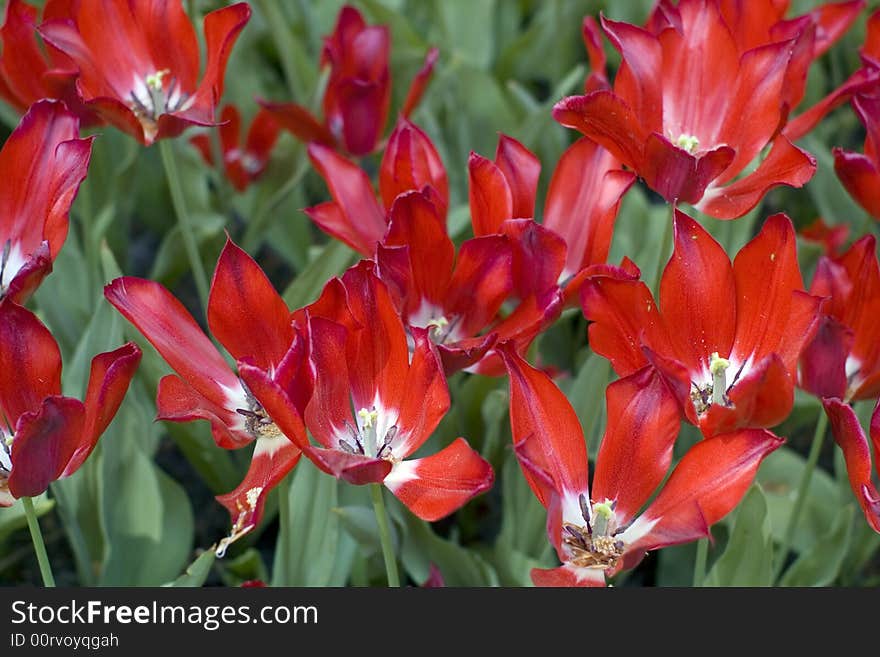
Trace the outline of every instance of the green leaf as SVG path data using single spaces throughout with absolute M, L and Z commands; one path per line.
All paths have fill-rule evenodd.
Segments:
M 205 582 L 209 575 L 215 561 L 216 555 L 214 549 L 210 549 L 202 552 L 186 569 L 183 574 L 170 583 L 163 585 L 169 587 L 201 587 Z
M 283 297 L 288 306 L 293 309 L 298 309 L 314 301 L 318 296 L 329 279 L 340 274 L 351 264 L 355 255 L 353 251 L 343 243 L 333 240 L 328 243 L 303 271 L 299 274 L 283 293 Z
M 435 4 L 444 33 L 444 41 L 454 54 L 477 68 L 484 70 L 488 69 L 493 58 L 494 40 L 494 26 L 495 0 L 441 0 Z
M 848 551 L 851 542 L 855 505 L 851 504 L 841 510 L 827 534 L 810 550 L 802 554 L 798 560 L 788 568 L 781 580 L 780 585 L 797 587 L 830 585 L 836 580 Z
M 217 564 L 221 569 L 224 583 L 228 586 L 240 586 L 244 581 L 255 580 L 263 582 L 269 582 L 269 573 L 261 554 L 257 549 L 250 547 L 234 558 L 226 558 Z
M 326 586 L 334 570 L 339 539 L 339 516 L 331 512 L 337 505 L 337 480 L 320 471 L 308 460 L 302 459 L 294 472 L 289 488 L 279 488 L 279 494 L 288 496 L 288 503 L 279 507 L 280 530 L 275 553 L 272 582 L 273 586 Z M 287 508 L 288 518 L 284 517 L 284 509 Z
M 498 586 L 497 575 L 489 563 L 475 552 L 453 542 L 443 539 L 435 534 L 428 523 L 419 519 L 404 508 L 400 514 L 406 530 L 400 558 L 406 571 L 415 583 L 420 584 L 428 578 L 431 563 L 438 567 L 447 586 Z
M 334 508 L 333 513 L 337 515 L 344 530 L 358 545 L 365 556 L 380 552 L 381 546 L 379 532 L 374 510 L 368 507 L 351 505 Z M 391 540 L 395 554 L 399 550 L 400 540 L 399 534 L 393 522 L 390 525 Z
M 720 556 L 705 580 L 705 586 L 770 586 L 772 582 L 772 543 L 767 502 L 759 486 L 753 485 L 739 505 L 730 538 L 725 552 Z

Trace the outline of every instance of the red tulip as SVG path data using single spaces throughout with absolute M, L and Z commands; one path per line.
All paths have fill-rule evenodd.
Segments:
M 100 354 L 93 358 L 84 402 L 61 394 L 61 354 L 55 339 L 35 315 L 7 297 L 0 302 L 0 370 L 14 375 L 0 377 L 0 407 L 7 423 L 0 430 L 0 506 L 10 506 L 16 498 L 36 496 L 46 491 L 51 482 L 73 473 L 85 462 L 117 411 L 141 358 L 141 351 L 135 344 L 128 343 L 113 351 Z
M 548 511 L 548 534 L 562 565 L 553 569 L 532 569 L 532 581 L 539 586 L 604 586 L 606 578 L 636 566 L 648 551 L 709 536 L 709 528 L 737 505 L 752 481 L 762 460 L 784 441 L 765 430 L 749 429 L 728 433 L 701 441 L 687 452 L 664 483 L 673 455 L 673 444 L 679 432 L 679 413 L 676 400 L 662 376 L 649 366 L 611 384 L 606 391 L 608 421 L 590 486 L 585 441 L 579 421 L 567 399 L 547 375 L 531 367 L 504 344 L 500 349 L 510 376 L 511 431 L 517 456 L 530 487 Z
M 658 32 L 602 18 L 603 29 L 624 59 L 611 91 L 600 88 L 586 95 L 565 98 L 554 106 L 553 117 L 565 126 L 575 128 L 606 148 L 667 200 L 690 203 L 714 217 L 728 219 L 739 217 L 755 206 L 772 186 L 783 184 L 799 187 L 811 178 L 816 168 L 814 159 L 777 132 L 787 116 L 786 82 L 797 37 L 788 38 L 741 51 L 724 14 L 714 0 L 682 0 L 672 18 Z M 753 173 L 738 177 L 769 144 L 770 152 Z
M 0 152 L 0 176 L 4 181 L 0 194 L 0 298 L 8 298 L 23 303 L 52 269 L 52 265 L 67 236 L 70 207 L 87 172 L 91 151 L 91 139 L 78 139 L 79 121 L 61 102 L 41 101 L 33 105 L 7 140 Z
M 856 95 L 852 100 L 852 104 L 866 130 L 866 136 L 862 153 L 847 151 L 837 147 L 833 148 L 835 172 L 852 198 L 874 218 L 880 221 L 880 95 Z
M 378 200 L 369 176 L 357 165 L 328 147 L 312 142 L 308 148 L 309 157 L 318 172 L 326 182 L 333 200 L 305 209 L 305 213 L 325 232 L 342 241 L 366 257 L 373 257 L 378 243 L 382 241 L 387 230 L 388 214 L 396 196 L 409 191 L 429 190 L 444 220 L 448 203 L 448 184 L 445 170 L 436 149 L 427 135 L 407 119 L 401 118 L 390 137 L 380 165 L 379 184 L 382 203 Z
M 224 449 L 237 449 L 255 443 L 248 472 L 236 490 L 217 498 L 231 513 L 232 533 L 221 545 L 221 552 L 231 542 L 256 527 L 262 516 L 266 495 L 295 466 L 301 455 L 298 445 L 306 438 L 301 416 L 306 401 L 298 395 L 307 379 L 305 343 L 294 329 L 288 309 L 258 265 L 231 241 L 227 241 L 214 274 L 207 310 L 208 324 L 212 333 L 237 362 L 237 374 L 183 306 L 158 282 L 131 277 L 117 278 L 105 287 L 105 297 L 142 333 L 176 373 L 161 379 L 157 394 L 158 419 L 179 422 L 201 419 L 209 421 L 215 442 Z M 282 388 L 287 405 L 272 412 L 263 400 Z
M 539 332 L 556 318 L 560 309 L 560 298 L 555 288 L 542 295 L 532 295 L 518 304 L 507 317 L 501 315 L 502 306 L 513 291 L 514 242 L 505 235 L 488 235 L 466 240 L 455 255 L 455 246 L 446 233 L 445 220 L 432 200 L 433 195 L 410 192 L 397 197 L 391 209 L 389 230 L 376 255 L 379 275 L 387 285 L 397 308 L 406 324 L 423 329 L 436 345 L 447 374 L 463 369 L 484 374 L 501 374 L 501 365 L 492 349 L 496 341 L 513 340 L 520 351 L 525 351 Z
M 211 12 L 205 16 L 204 24 L 207 58 L 203 76 L 199 82 L 200 63 L 198 38 L 179 0 L 135 0 L 126 4 L 109 0 L 78 0 L 69 20 L 54 19 L 43 22 L 38 31 L 49 44 L 68 56 L 78 68 L 77 91 L 85 105 L 96 112 L 106 121 L 147 146 L 158 139 L 177 136 L 191 125 L 215 126 L 215 110 L 223 91 L 226 64 L 236 39 L 250 17 L 250 6 L 242 2 Z
M 871 234 L 858 239 L 843 255 L 834 257 L 824 256 L 819 260 L 810 290 L 811 294 L 825 298 L 815 337 L 807 343 L 800 360 L 800 384 L 804 389 L 822 398 L 835 397 L 846 401 L 874 399 L 880 396 L 880 325 L 877 320 L 880 315 L 880 267 L 876 254 L 876 240 Z
M 375 263 L 363 260 L 338 279 L 330 280 L 320 300 L 303 311 L 308 323 L 315 391 L 305 411 L 306 425 L 320 446 L 301 442 L 302 450 L 321 470 L 354 484 L 382 483 L 418 517 L 432 522 L 453 512 L 476 495 L 490 488 L 494 479 L 491 467 L 460 437 L 440 451 L 420 458 L 409 459 L 431 435 L 451 404 L 440 358 L 425 329 L 413 328 L 411 345 L 385 285 L 374 273 Z
M 647 287 L 622 269 L 588 277 L 581 290 L 584 315 L 593 322 L 588 329 L 591 348 L 609 359 L 616 372 L 623 378 L 651 363 L 662 370 L 675 390 L 684 416 L 709 436 L 749 427 L 771 428 L 787 417 L 793 405 L 798 356 L 815 331 L 820 299 L 804 292 L 796 255 L 796 237 L 790 220 L 782 213 L 769 218 L 758 235 L 738 253 L 732 265 L 722 247 L 696 221 L 676 210 L 674 252 L 661 277 L 659 308 Z
M 840 254 L 848 238 L 849 232 L 849 228 L 847 224 L 838 224 L 833 226 L 826 224 L 822 218 L 818 217 L 810 224 L 800 229 L 798 233 L 801 237 L 807 241 L 820 245 L 825 255 L 830 256 L 835 256 Z
M 0 58 L 0 96 L 18 111 L 23 112 L 39 100 L 48 99 L 63 100 L 68 107 L 80 120 L 83 126 L 90 126 L 102 123 L 100 117 L 83 105 L 76 93 L 75 83 L 78 72 L 75 64 L 66 56 L 53 48 L 43 50 L 37 34 L 37 9 L 20 0 L 10 0 L 6 7 L 5 20 L 0 32 L 1 53 Z M 70 14 L 70 0 L 48 0 L 43 7 L 42 20 L 68 18 Z
M 391 97 L 391 80 L 389 66 L 390 38 L 388 27 L 383 25 L 368 26 L 361 14 L 354 6 L 345 5 L 340 10 L 334 32 L 324 38 L 320 66 L 329 66 L 330 73 L 323 99 L 323 120 L 316 119 L 307 108 L 295 103 L 259 102 L 274 115 L 282 126 L 304 142 L 316 141 L 356 157 L 366 155 L 376 150 L 382 138 L 389 113 Z M 402 117 L 408 117 L 418 103 L 429 80 L 439 52 L 433 48 L 427 54 L 423 67 L 413 81 L 401 110 Z
M 224 107 L 221 113 L 221 123 L 219 127 L 219 134 L 225 172 L 227 177 L 237 191 L 242 192 L 253 182 L 261 176 L 269 161 L 271 151 L 277 140 L 280 128 L 275 120 L 267 111 L 262 109 L 256 114 L 243 143 L 241 139 L 242 120 L 241 113 L 235 105 L 230 104 Z M 214 159 L 212 141 L 209 135 L 196 135 L 190 140 L 197 148 L 207 164 L 213 167 Z

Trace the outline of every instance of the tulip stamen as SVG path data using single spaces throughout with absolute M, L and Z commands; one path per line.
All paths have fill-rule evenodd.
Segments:
M 699 139 L 693 135 L 682 133 L 675 141 L 675 145 L 688 153 L 692 155 L 698 151 L 700 143 Z
M 152 73 L 145 76 L 142 81 L 136 81 L 134 89 L 130 91 L 131 108 L 141 123 L 146 133 L 153 135 L 159 130 L 157 125 L 159 117 L 163 114 L 182 110 L 189 99 L 189 95 L 179 90 L 177 77 L 171 76 L 171 69 L 164 69 Z M 165 82 L 167 77 L 167 89 Z
M 562 544 L 567 547 L 571 555 L 569 561 L 577 566 L 605 570 L 614 566 L 625 551 L 625 543 L 615 537 L 625 528 L 616 528 L 615 516 L 616 501 L 608 500 L 591 504 L 582 493 L 578 498 L 581 514 L 586 524 L 582 527 L 573 523 L 563 522 Z
M 250 408 L 236 408 L 234 411 L 245 418 L 245 428 L 250 435 L 255 439 L 264 438 L 274 438 L 281 437 L 283 434 L 265 410 L 242 381 L 242 386 L 244 390 L 247 401 Z

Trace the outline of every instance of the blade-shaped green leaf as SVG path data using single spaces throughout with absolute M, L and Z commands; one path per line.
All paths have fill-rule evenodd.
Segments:
M 720 556 L 705 580 L 705 586 L 770 586 L 772 578 L 772 543 L 767 502 L 760 487 L 753 485 L 738 507 L 731 535 L 725 552 Z

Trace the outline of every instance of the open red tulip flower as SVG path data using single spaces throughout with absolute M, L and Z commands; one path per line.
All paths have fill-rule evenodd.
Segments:
M 659 306 L 648 289 L 636 276 L 622 269 L 588 277 L 581 288 L 581 303 L 589 324 L 589 343 L 593 350 L 609 359 L 618 376 L 626 377 L 650 363 L 661 369 L 674 389 L 685 417 L 709 436 L 749 427 L 770 428 L 785 419 L 793 407 L 798 357 L 815 332 L 820 299 L 804 292 L 796 254 L 796 235 L 791 221 L 782 213 L 769 217 L 758 235 L 743 247 L 732 264 L 723 248 L 697 222 L 676 209 L 674 224 L 674 252 L 661 277 Z
M 304 453 L 323 471 L 357 485 L 380 482 L 418 517 L 432 522 L 450 514 L 478 494 L 490 488 L 494 478 L 491 466 L 460 437 L 438 452 L 414 459 L 410 458 L 431 435 L 451 404 L 442 364 L 427 329 L 411 328 L 409 339 L 386 286 L 375 274 L 375 262 L 363 260 L 339 278 L 330 280 L 318 301 L 304 311 L 308 324 L 314 389 L 305 412 L 306 424 L 319 445 L 301 444 Z
M 299 104 L 260 101 L 263 106 L 274 115 L 282 126 L 304 142 L 316 141 L 357 158 L 372 153 L 377 149 L 383 136 L 391 104 L 391 79 L 389 67 L 390 37 L 388 27 L 384 25 L 368 25 L 359 11 L 351 5 L 344 5 L 339 12 L 333 33 L 325 37 L 320 60 L 321 67 L 329 66 L 329 77 L 323 99 L 323 121 L 314 117 L 308 109 Z M 400 113 L 407 118 L 417 105 L 428 83 L 438 56 L 438 50 L 432 47 L 427 54 L 423 66 L 414 78 Z
M 436 344 L 447 375 L 462 369 L 487 374 L 500 375 L 503 371 L 497 357 L 491 351 L 496 341 L 514 340 L 520 350 L 525 350 L 537 334 L 557 316 L 560 307 L 558 295 L 546 294 L 540 304 L 534 296 L 518 305 L 506 316 L 501 316 L 502 306 L 511 294 L 513 286 L 513 245 L 506 235 L 488 235 L 466 240 L 457 251 L 446 231 L 445 220 L 434 203 L 430 193 L 408 192 L 397 197 L 391 209 L 389 230 L 376 255 L 379 275 L 387 285 L 396 306 L 406 324 L 426 331 L 429 338 Z
M 236 190 L 242 192 L 263 173 L 269 161 L 271 153 L 279 135 L 280 127 L 270 113 L 263 109 L 259 110 L 253 120 L 242 143 L 242 114 L 235 105 L 225 105 L 221 112 L 221 122 L 218 128 L 224 168 L 226 176 Z M 190 142 L 197 148 L 205 162 L 212 167 L 215 163 L 211 137 L 205 133 L 191 137 Z
M 874 399 L 880 396 L 880 324 L 877 320 L 880 315 L 880 267 L 876 254 L 876 239 L 871 234 L 858 239 L 842 256 L 822 256 L 817 264 L 810 292 L 824 299 L 815 336 L 804 348 L 800 361 L 800 386 L 820 398 L 837 398 L 847 402 Z
M 131 342 L 113 351 L 102 353 L 93 358 L 84 402 L 62 394 L 61 381 L 62 362 L 59 348 L 52 334 L 33 313 L 6 297 L 0 303 L 0 369 L 16 375 L 0 377 L 0 408 L 4 422 L 0 428 L 0 506 L 10 506 L 17 498 L 37 496 L 46 491 L 51 482 L 74 473 L 87 459 L 118 410 L 141 358 L 141 350 Z
M 0 297 L 7 298 L 23 303 L 51 271 L 53 262 L 67 237 L 70 207 L 87 172 L 91 151 L 91 139 L 79 139 L 79 119 L 60 101 L 39 101 L 32 106 L 6 141 L 0 153 L 0 176 L 4 182 L 0 190 Z
M 402 117 L 390 136 L 380 164 L 379 181 L 380 202 L 367 173 L 356 164 L 328 147 L 318 143 L 311 143 L 307 149 L 310 160 L 327 184 L 333 200 L 305 209 L 305 213 L 325 232 L 340 240 L 365 257 L 372 258 L 375 254 L 377 244 L 383 240 L 388 227 L 388 214 L 395 199 L 399 194 L 409 191 L 421 191 L 429 186 L 433 193 L 433 201 L 438 207 L 445 221 L 448 204 L 448 183 L 445 169 L 436 149 L 428 136 L 413 123 Z
M 603 146 L 669 202 L 690 203 L 715 218 L 730 219 L 741 216 L 757 205 L 768 189 L 781 184 L 800 187 L 811 178 L 816 169 L 815 159 L 778 132 L 784 124 L 788 110 L 786 84 L 797 37 L 785 37 L 742 52 L 726 15 L 714 0 L 681 0 L 672 18 L 657 31 L 602 18 L 602 27 L 623 60 L 614 81 L 613 90 L 598 88 L 585 95 L 568 97 L 556 103 L 552 116 L 563 125 L 574 128 Z M 768 145 L 770 150 L 754 171 L 741 176 Z
M 178 422 L 208 420 L 216 444 L 225 449 L 238 449 L 254 443 L 250 467 L 238 488 L 216 499 L 231 512 L 232 534 L 219 545 L 221 554 L 230 543 L 257 526 L 262 516 L 266 495 L 295 466 L 302 454 L 296 445 L 306 438 L 301 416 L 306 400 L 296 394 L 309 394 L 302 381 L 308 381 L 306 344 L 292 325 L 288 308 L 257 264 L 231 241 L 227 241 L 214 272 L 207 311 L 208 325 L 212 333 L 238 363 L 236 373 L 185 308 L 164 286 L 153 281 L 132 277 L 117 278 L 105 287 L 105 298 L 144 335 L 175 372 L 162 378 L 157 391 L 157 419 Z M 262 403 L 267 390 L 291 388 L 296 380 L 296 390 L 283 398 L 288 404 L 282 429 Z
M 745 429 L 702 440 L 687 451 L 664 482 L 672 462 L 674 442 L 681 426 L 678 405 L 664 378 L 653 367 L 645 367 L 611 384 L 606 391 L 608 423 L 597 455 L 593 477 L 590 485 L 586 447 L 579 419 L 564 395 L 546 374 L 528 365 L 514 350 L 500 347 L 510 378 L 510 421 L 516 455 L 530 487 L 548 512 L 547 530 L 562 566 L 552 569 L 532 569 L 531 578 L 537 586 L 604 586 L 607 578 L 637 565 L 648 551 L 692 541 L 711 535 L 709 528 L 733 509 L 748 489 L 762 460 L 784 441 L 764 429 Z
M 0 97 L 22 114 L 33 104 L 40 100 L 51 99 L 63 100 L 71 111 L 78 116 L 83 126 L 91 126 L 103 122 L 97 115 L 82 104 L 76 93 L 75 82 L 78 72 L 76 66 L 64 55 L 54 48 L 43 49 L 37 34 L 38 9 L 20 0 L 9 0 L 6 6 L 5 19 L 0 31 L 0 42 L 2 49 L 0 56 Z M 48 0 L 43 7 L 42 19 L 67 18 L 70 10 L 70 0 Z
M 879 82 L 874 95 L 856 95 L 852 100 L 852 105 L 865 128 L 866 132 L 863 153 L 847 151 L 835 146 L 833 150 L 835 172 L 842 183 L 853 199 L 876 220 L 880 220 L 880 84 Z
M 52 19 L 43 23 L 38 30 L 46 42 L 69 57 L 78 68 L 77 91 L 84 104 L 95 111 L 106 121 L 146 145 L 163 138 L 175 137 L 191 125 L 215 126 L 215 110 L 222 94 L 226 64 L 236 39 L 250 17 L 251 9 L 244 1 L 206 14 L 204 22 L 207 62 L 200 82 L 199 77 L 200 65 L 199 42 L 194 29 L 179 0 L 133 0 L 129 2 L 114 2 L 106 0 L 77 0 L 70 19 Z

